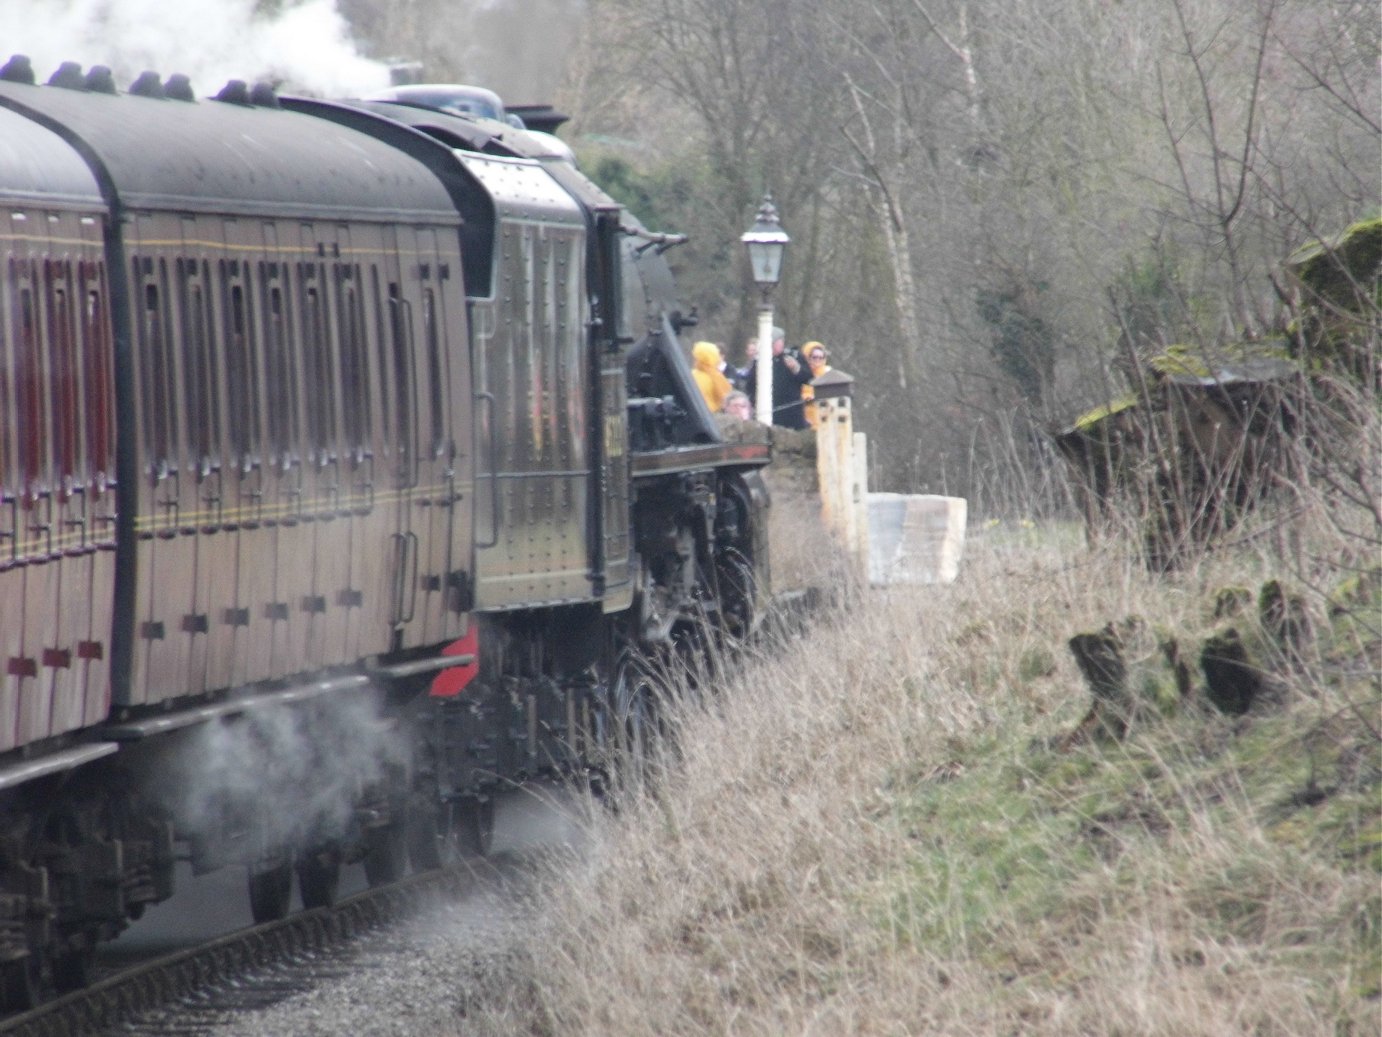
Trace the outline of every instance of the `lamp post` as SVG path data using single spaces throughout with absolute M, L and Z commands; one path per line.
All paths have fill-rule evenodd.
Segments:
M 779 281 L 784 254 L 790 239 L 780 225 L 778 213 L 768 192 L 759 208 L 754 226 L 740 237 L 747 249 L 753 277 L 760 290 L 760 299 L 758 307 L 757 384 L 755 411 L 758 422 L 771 425 L 773 418 L 772 374 L 773 368 L 772 338 L 773 318 L 772 293 Z

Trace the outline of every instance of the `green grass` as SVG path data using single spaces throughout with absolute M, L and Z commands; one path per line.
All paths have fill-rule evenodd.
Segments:
M 1289 660 L 1255 622 L 1256 590 L 1269 578 L 1300 594 L 1294 575 L 1270 557 L 1217 555 L 1199 571 L 1159 581 L 1110 549 L 1099 553 L 1026 527 L 974 539 L 956 585 L 866 594 L 772 656 L 743 660 L 740 681 L 686 718 L 674 768 L 652 794 L 591 818 L 590 861 L 555 868 L 537 913 L 543 922 L 495 972 L 475 984 L 465 1034 L 1146 1034 L 1358 1035 L 1382 1032 L 1382 744 L 1378 738 L 1381 606 L 1376 581 L 1319 588 L 1309 600 L 1315 639 Z M 1112 622 L 1123 632 L 1133 702 L 1127 734 L 1118 741 L 1081 722 L 1092 700 L 1064 643 Z M 1224 716 L 1208 705 L 1197 655 L 1205 639 L 1233 622 L 1276 688 L 1244 717 Z M 1192 688 L 1183 698 L 1162 647 L 1174 638 L 1191 668 Z M 1254 589 L 1236 617 L 1214 617 L 1219 587 Z

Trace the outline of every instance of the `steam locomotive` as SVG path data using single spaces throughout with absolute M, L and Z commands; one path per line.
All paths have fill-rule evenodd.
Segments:
M 343 863 L 362 860 L 371 883 L 487 846 L 497 788 L 543 774 L 598 774 L 645 739 L 660 689 L 653 663 L 750 635 L 767 590 L 762 443 L 726 441 L 696 390 L 677 334 L 686 324 L 663 252 L 680 238 L 649 231 L 579 171 L 556 139 L 499 120 L 392 99 L 338 102 L 284 97 L 234 81 L 213 98 L 196 99 L 185 77 L 144 74 L 120 94 L 106 69 L 65 65 L 43 85 L 20 55 L 0 69 L 0 233 L 5 259 L 0 305 L 0 985 L 5 1009 L 25 1007 L 48 982 L 63 990 L 88 983 L 95 947 L 172 892 L 175 860 L 200 871 L 243 863 L 256 920 L 287 913 L 294 879 L 307 907 L 332 903 Z

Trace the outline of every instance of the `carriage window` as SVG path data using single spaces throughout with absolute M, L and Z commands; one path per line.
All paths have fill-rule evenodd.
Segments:
M 434 457 L 441 457 L 445 451 L 446 443 L 443 415 L 444 368 L 440 340 L 439 316 L 433 290 L 427 287 L 423 294 L 423 316 L 426 341 L 431 412 L 432 449 Z
M 79 443 L 78 374 L 73 333 L 69 264 L 49 260 L 45 265 L 48 293 L 48 337 L 51 354 L 49 360 L 53 454 L 56 465 L 55 477 L 67 480 L 69 487 L 76 472 Z
M 210 342 L 207 310 L 204 289 L 194 260 L 178 260 L 178 268 L 182 318 L 183 341 L 185 349 L 184 386 L 191 449 L 199 473 L 206 472 L 212 459 L 218 455 L 219 405 L 215 373 L 215 356 Z
M 141 303 L 140 321 L 142 361 L 140 365 L 145 446 L 151 460 L 157 462 L 171 462 L 177 434 L 172 344 L 168 333 L 162 284 L 166 281 L 166 265 L 160 261 L 158 279 L 154 280 L 149 263 L 135 259 L 135 277 L 144 281 Z M 141 266 L 146 272 L 141 279 Z
M 324 303 L 317 285 L 306 280 L 313 277 L 315 271 L 309 267 L 304 270 L 305 287 L 304 291 L 303 324 L 304 328 L 303 351 L 304 383 L 307 387 L 306 408 L 311 446 L 321 460 L 325 460 L 335 447 L 335 375 L 330 348 Z
M 341 344 L 340 356 L 341 374 L 342 416 L 346 441 L 350 447 L 362 447 L 370 441 L 370 396 L 362 301 L 352 274 L 358 275 L 358 268 L 338 267 L 338 297 Z
M 15 335 L 17 435 L 19 474 L 31 502 L 38 485 L 43 455 L 43 389 L 32 277 L 23 263 L 12 263 L 12 273 L 18 293 Z
M 412 448 L 414 431 L 413 396 L 415 389 L 415 376 L 408 332 L 407 302 L 402 298 L 398 283 L 390 283 L 388 290 L 390 321 L 390 342 L 393 352 L 392 363 L 395 373 L 395 409 L 397 442 L 400 453 L 399 473 L 405 476 L 410 467 L 414 452 Z
M 291 458 L 296 438 L 297 416 L 296 367 L 292 353 L 293 342 L 290 336 L 283 289 L 275 274 L 271 273 L 267 264 L 261 264 L 260 269 L 266 297 L 265 330 L 265 356 L 268 399 L 268 427 L 270 447 L 285 465 Z
M 221 435 L 222 423 L 220 383 L 221 354 L 215 339 L 211 300 L 208 288 L 210 281 L 209 264 L 203 261 L 200 279 L 193 285 L 194 322 L 194 346 L 202 355 L 202 396 L 206 419 L 205 455 L 208 460 L 220 459 L 222 450 Z
M 235 281 L 229 284 L 225 309 L 226 368 L 228 429 L 234 454 L 242 464 L 251 458 L 259 446 L 260 408 L 257 355 L 254 348 L 248 301 L 244 285 Z M 223 285 L 228 275 L 227 264 L 222 260 L 220 273 Z
M 390 355 L 390 335 L 386 327 L 386 310 L 381 296 L 379 272 L 377 267 L 371 267 L 370 276 L 370 300 L 374 316 L 375 332 L 375 340 L 378 352 L 378 368 L 380 379 L 380 396 L 382 429 L 386 430 L 391 429 L 392 405 L 392 397 L 387 388 L 388 381 L 392 375 L 393 367 Z M 392 306 L 387 312 L 392 313 Z
M 0 420 L 0 491 L 14 490 L 13 481 L 14 461 L 11 453 L 15 439 L 13 426 L 18 417 L 11 394 L 12 374 L 17 362 L 11 357 L 12 335 L 0 320 L 0 414 L 11 416 L 10 420 Z M 1 491 L 0 502 L 4 499 Z
M 111 357 L 110 333 L 102 282 L 102 266 L 98 263 L 83 263 L 79 274 L 85 290 L 85 302 L 82 315 L 83 339 L 88 349 L 84 408 L 88 432 L 88 448 L 91 472 L 98 490 L 107 479 L 113 477 L 113 463 Z

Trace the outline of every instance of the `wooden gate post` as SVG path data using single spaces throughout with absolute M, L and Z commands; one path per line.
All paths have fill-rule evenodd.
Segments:
M 833 368 L 812 381 L 817 419 L 817 467 L 820 490 L 823 522 L 841 541 L 860 580 L 867 580 L 867 493 L 865 464 L 857 454 L 856 440 L 863 441 L 862 433 L 856 437 L 852 425 L 851 400 L 853 377 Z

